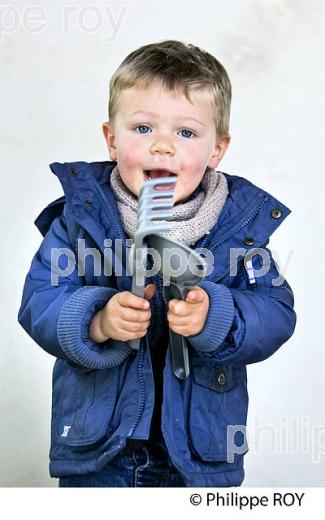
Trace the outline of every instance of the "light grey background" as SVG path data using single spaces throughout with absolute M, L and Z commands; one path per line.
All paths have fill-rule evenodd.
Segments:
M 323 1 L 281 0 L 178 0 L 123 2 L 119 1 L 37 2 L 32 4 L 21 0 L 14 3 L 11 11 L 1 11 L 1 168 L 2 187 L 1 194 L 1 278 L 2 282 L 1 315 L 2 333 L 0 395 L 1 424 L 0 441 L 0 486 L 57 486 L 57 480 L 48 476 L 48 456 L 50 433 L 51 373 L 54 359 L 35 344 L 16 322 L 24 280 L 32 258 L 41 243 L 41 235 L 32 223 L 44 206 L 62 194 L 58 179 L 49 171 L 48 164 L 54 161 L 100 161 L 108 158 L 100 124 L 106 119 L 109 78 L 124 57 L 140 45 L 167 38 L 179 39 L 199 45 L 215 55 L 229 71 L 233 87 L 231 126 L 232 142 L 219 169 L 247 178 L 276 197 L 291 209 L 292 213 L 274 234 L 269 244 L 294 291 L 298 322 L 294 336 L 272 358 L 248 368 L 250 400 L 248 427 L 250 450 L 245 459 L 246 478 L 243 486 L 323 486 L 325 482 L 325 456 L 318 453 L 325 445 L 323 306 L 322 300 L 324 251 L 323 219 L 324 199 L 323 123 L 324 119 L 324 34 L 325 10 Z M 31 19 L 30 5 L 42 7 L 44 24 Z M 70 23 L 63 13 L 72 6 Z

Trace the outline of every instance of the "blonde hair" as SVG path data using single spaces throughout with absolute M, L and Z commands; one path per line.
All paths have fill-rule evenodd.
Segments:
M 114 127 L 114 119 L 118 110 L 118 99 L 122 90 L 135 86 L 142 86 L 146 88 L 152 83 L 158 81 L 168 90 L 182 92 L 190 102 L 189 89 L 199 89 L 208 88 L 212 94 L 215 107 L 214 117 L 218 136 L 223 137 L 229 133 L 229 125 L 231 98 L 231 83 L 228 75 L 222 64 L 213 56 L 207 52 L 193 45 L 174 40 L 166 40 L 145 45 L 132 52 L 124 59 L 111 78 L 109 86 L 108 118 Z

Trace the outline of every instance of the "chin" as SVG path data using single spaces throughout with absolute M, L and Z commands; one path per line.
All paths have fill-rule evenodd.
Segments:
M 174 197 L 174 204 L 176 204 L 183 203 L 187 201 L 191 194 L 178 194 L 176 193 Z

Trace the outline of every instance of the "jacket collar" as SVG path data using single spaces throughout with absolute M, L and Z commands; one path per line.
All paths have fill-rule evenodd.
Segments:
M 229 193 L 218 220 L 208 234 L 203 237 L 194 245 L 195 249 L 200 248 L 207 248 L 217 257 L 213 271 L 206 279 L 218 280 L 229 271 L 229 248 L 242 248 L 247 251 L 267 244 L 271 235 L 289 214 L 291 210 L 273 196 L 244 178 L 223 172 L 227 180 Z M 116 239 L 120 239 L 125 249 L 126 245 L 126 237 L 120 220 L 115 198 L 108 181 L 110 173 L 117 163 L 113 161 L 60 163 L 57 162 L 50 164 L 51 171 L 60 179 L 65 195 L 65 200 L 74 217 L 93 237 L 99 246 L 103 244 L 104 238 L 109 237 L 113 244 Z M 45 229 L 47 220 L 51 221 L 55 215 L 55 206 L 62 211 L 62 197 L 46 207 L 34 223 L 40 228 Z M 121 263 L 126 261 L 120 258 Z

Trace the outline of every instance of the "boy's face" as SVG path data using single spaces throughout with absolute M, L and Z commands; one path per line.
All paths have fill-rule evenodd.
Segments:
M 119 98 L 117 112 L 113 127 L 111 123 L 103 123 L 103 132 L 108 145 L 111 160 L 117 161 L 121 178 L 129 190 L 138 197 L 142 185 L 147 179 L 147 172 L 150 171 L 152 178 L 165 177 L 171 172 L 177 175 L 174 199 L 174 203 L 186 200 L 199 185 L 207 168 L 216 168 L 227 148 L 230 140 L 230 135 L 222 139 L 217 139 L 211 93 L 206 89 L 190 92 L 191 103 L 184 94 L 168 91 L 158 83 L 153 83 L 146 89 L 136 86 L 122 91 Z

